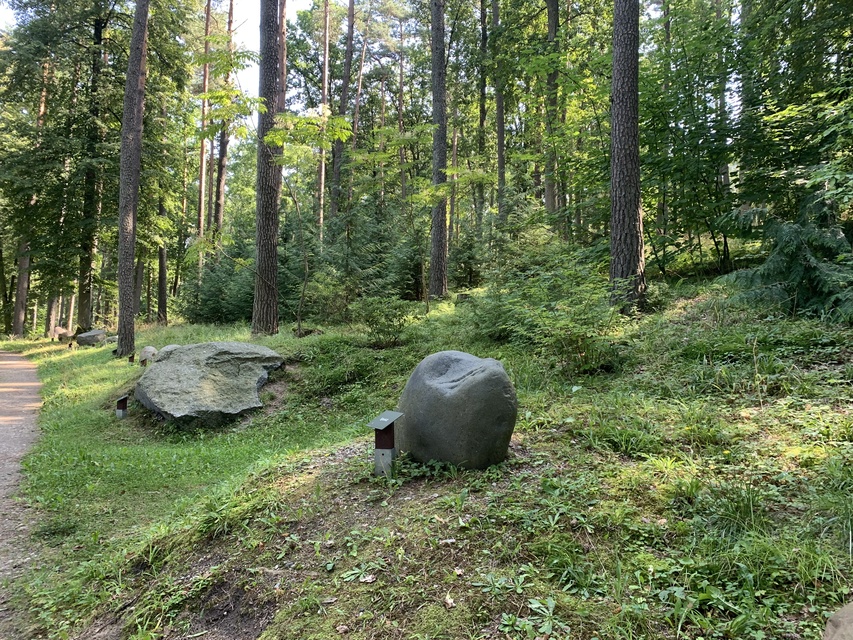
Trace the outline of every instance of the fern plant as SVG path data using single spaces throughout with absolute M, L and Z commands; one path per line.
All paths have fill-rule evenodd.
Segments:
M 803 313 L 826 315 L 845 321 L 853 320 L 853 255 L 850 243 L 838 226 L 822 226 L 815 222 L 814 217 L 805 212 L 795 221 L 770 220 L 766 225 L 765 240 L 770 246 L 769 254 L 765 262 L 757 267 L 740 271 L 725 277 L 746 287 L 741 295 L 751 300 L 774 304 L 792 314 Z

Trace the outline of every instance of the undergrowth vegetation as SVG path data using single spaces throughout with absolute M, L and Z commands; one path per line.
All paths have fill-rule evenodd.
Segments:
M 369 299 L 350 310 L 356 325 L 329 327 L 300 340 L 284 334 L 261 341 L 283 354 L 286 364 L 263 393 L 267 409 L 222 429 L 185 431 L 154 421 L 138 406 L 125 421 L 114 418 L 113 400 L 131 388 L 141 369 L 113 359 L 107 349 L 68 349 L 48 343 L 3 343 L 37 360 L 44 383 L 43 438 L 27 461 L 26 499 L 38 509 L 42 561 L 19 582 L 19 607 L 29 611 L 33 638 L 88 638 L 95 628 L 133 639 L 198 637 L 283 639 L 336 638 L 706 638 L 819 638 L 828 614 L 850 600 L 853 571 L 853 371 L 850 327 L 788 316 L 733 300 L 721 285 L 680 283 L 659 287 L 655 311 L 629 319 L 610 311 L 604 277 L 577 258 L 545 254 L 511 262 L 489 287 L 456 304 L 439 303 L 425 316 L 410 305 Z M 366 421 L 393 406 L 418 360 L 441 349 L 457 349 L 502 360 L 519 393 L 519 418 L 507 461 L 479 473 L 400 459 L 390 480 L 374 478 Z M 139 344 L 250 338 L 246 326 L 143 328 Z M 386 309 L 392 315 L 384 325 L 375 320 Z

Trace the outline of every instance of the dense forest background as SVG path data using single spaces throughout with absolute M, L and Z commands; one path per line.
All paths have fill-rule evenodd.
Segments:
M 600 286 L 605 293 L 610 230 L 610 116 L 613 4 L 597 0 L 529 2 L 437 2 L 444 25 L 427 2 L 379 0 L 348 3 L 319 3 L 277 28 L 287 46 L 280 46 L 274 128 L 266 139 L 283 171 L 277 234 L 279 317 L 293 323 L 385 314 L 393 300 L 428 300 L 430 273 L 435 271 L 435 205 L 446 202 L 447 286 L 460 292 L 493 283 L 492 294 L 526 304 L 553 300 L 561 286 Z M 750 293 L 793 312 L 815 312 L 845 319 L 852 313 L 850 226 L 853 126 L 853 4 L 849 1 L 665 0 L 640 6 L 640 132 L 642 227 L 652 305 L 657 281 L 693 274 L 730 274 Z M 0 41 L 0 328 L 11 335 L 48 333 L 58 324 L 73 328 L 116 325 L 119 157 L 122 105 L 134 6 L 121 0 L 49 2 L 9 0 L 19 22 Z M 256 247 L 257 129 L 252 114 L 260 102 L 235 88 L 234 75 L 256 57 L 233 46 L 233 7 L 226 1 L 154 2 L 149 22 L 146 99 L 134 282 L 137 318 L 166 323 L 170 314 L 199 322 L 232 322 L 252 318 Z M 435 50 L 429 44 L 442 26 L 446 97 L 446 181 L 434 179 Z M 531 286 L 530 275 L 558 275 Z M 495 317 L 495 332 L 515 330 Z

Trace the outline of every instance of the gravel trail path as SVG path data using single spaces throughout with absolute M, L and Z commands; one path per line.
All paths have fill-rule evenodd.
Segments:
M 18 640 L 22 635 L 9 607 L 8 581 L 20 575 L 32 558 L 28 550 L 27 508 L 16 499 L 21 478 L 21 461 L 38 437 L 37 416 L 42 403 L 40 394 L 41 386 L 36 374 L 36 366 L 22 356 L 0 350 L 0 640 Z

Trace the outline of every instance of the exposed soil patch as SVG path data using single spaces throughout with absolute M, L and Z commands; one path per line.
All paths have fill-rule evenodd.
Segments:
M 16 499 L 21 477 L 21 460 L 40 434 L 36 425 L 36 417 L 42 402 L 40 391 L 41 387 L 36 374 L 36 366 L 21 356 L 0 350 L 0 638 L 11 638 L 22 637 L 21 621 L 15 619 L 9 604 L 10 595 L 9 582 L 21 575 L 32 559 L 33 555 L 28 543 L 28 534 L 30 523 L 27 506 Z

